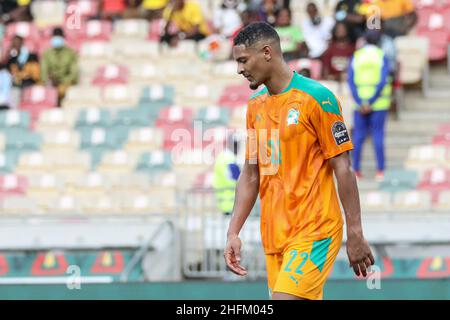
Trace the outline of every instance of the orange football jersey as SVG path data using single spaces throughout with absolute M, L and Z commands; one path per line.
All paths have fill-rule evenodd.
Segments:
M 247 118 L 247 128 L 248 134 L 246 158 L 251 163 L 258 163 L 260 176 L 261 222 L 261 235 L 266 254 L 281 253 L 287 246 L 305 241 L 318 240 L 329 237 L 344 225 L 334 183 L 332 167 L 327 160 L 354 148 L 343 119 L 341 106 L 332 92 L 317 82 L 294 72 L 290 85 L 281 94 L 269 95 L 267 87 L 253 95 L 248 103 Z

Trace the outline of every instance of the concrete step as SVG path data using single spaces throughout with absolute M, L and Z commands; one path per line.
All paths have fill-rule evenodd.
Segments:
M 421 111 L 409 110 L 406 112 L 401 112 L 399 116 L 400 121 L 410 121 L 411 125 L 415 125 L 415 122 L 419 123 L 425 121 L 433 121 L 437 124 L 445 123 L 446 122 L 450 122 L 450 107 L 449 110 L 442 112 L 427 110 Z

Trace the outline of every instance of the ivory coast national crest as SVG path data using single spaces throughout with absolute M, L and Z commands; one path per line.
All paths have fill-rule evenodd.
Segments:
M 300 112 L 298 110 L 294 109 L 290 109 L 288 112 L 287 119 L 287 125 L 298 124 L 299 122 L 299 118 Z

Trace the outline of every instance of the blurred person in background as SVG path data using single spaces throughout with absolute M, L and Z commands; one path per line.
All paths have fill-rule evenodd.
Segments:
M 15 36 L 12 40 L 11 46 L 7 52 L 7 56 L 6 59 L 8 68 L 10 71 L 13 78 L 13 82 L 14 86 L 18 87 L 23 88 L 34 85 L 40 82 L 40 66 L 38 57 L 35 53 L 30 53 L 27 47 L 23 43 L 23 38 L 19 36 Z
M 127 6 L 126 0 L 100 0 L 99 5 L 99 15 L 101 19 L 108 20 L 114 20 L 121 19 L 124 12 Z
M 372 10 L 372 7 L 377 7 L 382 20 L 384 20 L 384 32 L 393 38 L 408 34 L 418 21 L 417 12 L 416 14 L 414 3 L 412 0 L 365 0 L 360 10 L 369 20 L 369 17 L 377 13 Z
M 221 7 L 214 10 L 213 17 L 213 21 L 212 21 L 215 33 L 220 34 L 228 38 L 231 38 L 236 30 L 242 25 L 242 21 L 238 10 L 239 2 L 241 1 L 235 0 L 223 0 Z
M 323 66 L 323 79 L 339 81 L 342 79 L 342 73 L 347 70 L 349 61 L 355 51 L 355 47 L 350 38 L 347 25 L 342 22 L 337 22 L 332 31 L 332 40 L 322 58 Z
M 44 52 L 41 63 L 41 76 L 42 82 L 46 85 L 52 85 L 58 89 L 58 105 L 60 106 L 63 98 L 68 87 L 77 83 L 78 77 L 78 57 L 76 52 L 72 49 L 66 46 L 64 34 L 63 30 L 58 27 L 53 30 L 53 35 L 51 39 L 51 45 L 52 47 Z
M 0 24 L 7 24 L 13 22 L 26 21 L 28 22 L 33 20 L 30 8 L 31 0 L 2 0 L 0 3 Z
M 348 83 L 355 102 L 353 139 L 354 143 L 353 162 L 354 169 L 357 177 L 362 178 L 361 167 L 361 157 L 363 145 L 367 135 L 371 132 L 377 163 L 377 167 L 376 180 L 382 180 L 384 176 L 385 164 L 384 146 L 385 124 L 388 113 L 391 103 L 392 87 L 389 78 L 389 61 L 386 55 L 378 45 L 381 37 L 381 32 L 375 29 L 366 31 L 365 39 L 366 44 L 355 52 L 349 66 L 348 75 Z
M 236 29 L 231 37 L 231 40 L 235 38 L 240 31 L 251 23 L 259 21 L 259 17 L 257 12 L 248 8 L 241 13 L 241 18 L 242 24 Z
M 138 19 L 142 18 L 143 14 L 141 6 L 142 0 L 126 0 L 127 5 L 122 15 L 123 20 L 124 19 Z
M 214 167 L 213 184 L 214 189 L 219 208 L 223 214 L 230 215 L 232 211 L 234 203 L 235 190 L 240 173 L 240 168 L 238 164 L 239 142 L 237 138 L 233 134 L 226 140 L 226 148 L 217 156 Z
M 304 37 L 302 32 L 299 27 L 295 26 L 291 24 L 291 19 L 292 15 L 289 8 L 282 8 L 277 12 L 276 19 L 275 29 L 280 37 L 281 42 L 281 46 L 283 54 L 285 60 L 288 61 L 296 59 L 303 57 L 307 57 L 308 52 L 307 47 L 304 41 Z
M 187 0 L 172 0 L 168 6 L 164 10 L 163 17 L 166 22 L 166 26 L 161 41 L 166 42 L 174 46 L 178 40 L 191 40 L 200 41 L 210 34 L 210 31 L 206 20 L 202 12 L 202 9 L 198 2 Z
M 342 22 L 346 24 L 350 39 L 354 43 L 356 43 L 357 39 L 364 35 L 366 19 L 364 15 L 360 14 L 361 0 L 342 0 L 337 3 L 335 10 L 335 18 L 337 22 Z
M 276 12 L 281 9 L 281 5 L 276 1 L 278 0 L 263 0 L 258 9 L 258 13 L 260 17 L 260 21 L 264 21 L 268 23 L 272 26 L 275 26 L 276 20 Z
M 302 23 L 302 30 L 305 37 L 306 44 L 309 50 L 309 57 L 315 59 L 320 59 L 323 54 L 328 48 L 328 42 L 331 38 L 331 32 L 335 22 L 332 18 L 327 16 L 322 18 L 315 3 L 310 1 L 307 6 L 307 12 L 308 16 Z
M 12 77 L 5 63 L 0 62 L 0 110 L 6 110 L 10 109 L 11 105 L 12 93 Z
M 163 13 L 164 9 L 168 4 L 170 0 L 139 0 L 140 3 L 142 3 L 141 5 L 144 12 L 145 17 L 150 21 L 156 19 L 160 19 L 163 17 Z M 132 1 L 135 2 L 137 1 Z

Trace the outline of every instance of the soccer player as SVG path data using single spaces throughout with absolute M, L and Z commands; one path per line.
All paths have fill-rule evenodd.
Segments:
M 238 73 L 243 75 L 250 83 L 250 88 L 254 90 L 264 83 L 264 88 L 249 99 L 247 114 L 247 128 L 248 134 L 245 163 L 237 185 L 233 212 L 227 234 L 227 242 L 224 255 L 227 266 L 238 275 L 246 275 L 247 271 L 240 263 L 241 242 L 239 233 L 253 206 L 259 191 L 261 203 L 261 236 L 266 258 L 269 291 L 272 299 L 322 299 L 324 284 L 341 246 L 343 233 L 343 220 L 333 180 L 333 171 L 336 177 L 339 195 L 345 212 L 347 231 L 347 252 L 350 263 L 356 275 L 367 276 L 367 269 L 374 264 L 374 258 L 362 231 L 359 197 L 355 175 L 351 168 L 348 152 L 353 146 L 343 119 L 341 106 L 332 92 L 317 82 L 292 72 L 282 57 L 279 36 L 269 24 L 259 22 L 247 26 L 234 39 L 233 55 L 238 65 Z

